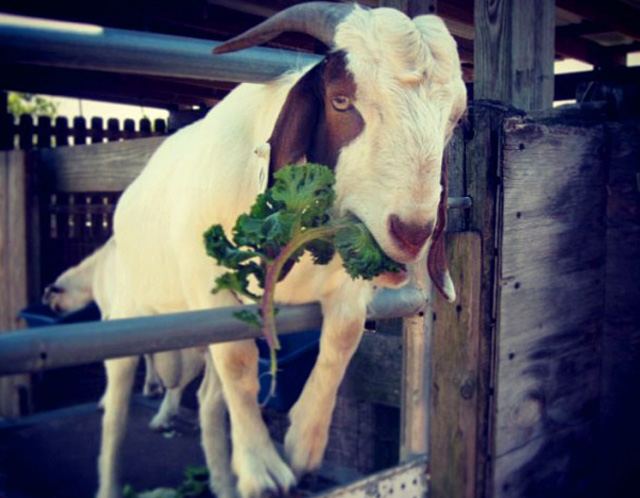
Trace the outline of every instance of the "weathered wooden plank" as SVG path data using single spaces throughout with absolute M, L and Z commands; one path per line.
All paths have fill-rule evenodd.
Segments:
M 40 163 L 49 186 L 52 190 L 63 193 L 84 192 L 119 192 L 125 189 L 139 174 L 152 154 L 166 137 L 152 137 L 116 143 L 98 143 L 83 147 L 66 147 L 33 151 L 37 156 L 36 160 Z
M 496 465 L 495 481 L 501 485 L 495 489 L 494 496 L 533 497 L 553 497 L 598 498 L 619 496 L 623 497 L 636 495 L 624 493 L 618 495 L 610 493 L 611 487 L 607 482 L 605 493 L 599 495 L 594 485 L 597 468 L 597 421 L 592 421 L 585 424 L 570 427 L 559 431 L 551 438 L 542 437 L 534 439 L 527 445 L 516 449 L 511 452 Z M 531 460 L 531 453 L 538 455 L 537 459 Z M 566 455 L 579 455 L 579 458 L 571 458 Z
M 9 205 L 9 152 L 4 151 L 0 153 L 0 330 L 9 330 L 11 321 L 10 298 L 10 290 L 9 286 L 10 280 L 8 264 L 8 254 L 10 246 L 9 233 L 10 212 Z
M 377 333 L 365 333 L 361 343 L 349 366 L 340 390 L 341 395 L 354 400 L 394 407 L 400 407 L 402 376 L 402 337 Z
M 432 374 L 431 427 L 431 498 L 470 498 L 476 496 L 476 471 L 478 412 L 478 401 L 480 334 L 479 324 L 480 312 L 481 234 L 468 232 L 449 235 L 447 250 L 451 274 L 458 294 L 458 299 L 454 306 L 437 295 L 434 305 L 434 326 Z
M 555 15 L 554 0 L 503 0 L 497 1 L 475 0 L 474 23 L 475 28 L 474 49 L 474 98 L 498 100 L 524 110 L 542 109 L 552 107 L 553 101 L 554 67 Z
M 600 413 L 601 427 L 599 449 L 602 482 L 607 484 L 600 495 L 622 496 L 630 492 L 629 496 L 640 494 L 637 476 L 640 468 L 640 432 L 636 429 L 640 415 L 640 397 L 637 392 L 640 381 L 640 160 L 640 118 L 624 122 L 607 124 L 607 133 L 610 139 L 607 216 L 607 237 L 606 298 L 602 358 L 602 375 Z
M 598 410 L 602 316 L 604 305 L 604 269 L 605 263 L 604 226 L 606 162 L 604 156 L 606 143 L 602 125 L 569 126 L 529 122 L 522 118 L 510 118 L 504 123 L 503 186 L 499 315 L 496 362 L 494 497 L 547 496 L 587 496 L 584 491 L 594 488 L 596 471 L 593 455 L 585 452 L 585 445 L 591 451 L 593 445 L 582 442 L 596 440 Z
M 17 317 L 18 312 L 27 305 L 26 238 L 26 176 L 25 153 L 21 151 L 9 151 L 0 153 L 0 331 L 13 331 L 21 327 Z M 18 417 L 21 413 L 21 405 L 29 402 L 29 375 L 17 375 L 0 378 L 0 416 L 9 417 Z
M 26 203 L 25 153 L 21 151 L 1 152 L 0 161 L 0 330 L 14 330 L 19 327 L 17 316 L 18 311 L 26 305 L 26 240 L 25 221 Z
M 502 123 L 505 117 L 514 114 L 513 108 L 504 105 L 486 101 L 481 102 L 475 101 L 469 106 L 468 127 L 467 132 L 469 139 L 466 144 L 465 153 L 465 186 L 467 194 L 473 198 L 473 205 L 468 214 L 468 223 L 469 229 L 480 232 L 482 240 L 482 270 L 480 294 L 480 310 L 479 327 L 482 332 L 480 339 L 479 379 L 478 390 L 478 452 L 477 459 L 478 493 L 482 494 L 484 488 L 491 480 L 491 456 L 493 442 L 492 427 L 491 397 L 493 365 L 495 315 L 495 271 L 498 255 L 496 248 L 496 234 L 497 218 L 496 207 L 499 185 L 498 171 L 501 163 L 500 138 L 502 131 Z
M 21 328 L 17 315 L 19 311 L 27 305 L 27 262 L 26 237 L 27 185 L 25 155 L 24 151 L 9 151 L 8 156 L 8 192 L 7 199 L 9 216 L 8 233 L 9 246 L 7 252 L 8 273 L 10 285 L 9 302 L 11 324 L 10 328 L 15 329 Z
M 464 131 L 461 125 L 455 131 L 448 148 L 449 174 L 448 193 L 449 197 L 461 197 L 467 195 L 465 181 L 465 146 Z M 461 209 L 457 209 L 448 211 L 448 219 L 447 232 L 456 232 L 465 231 L 467 224 L 467 210 Z

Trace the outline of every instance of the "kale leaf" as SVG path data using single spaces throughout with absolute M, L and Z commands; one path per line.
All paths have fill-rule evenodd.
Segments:
M 353 278 L 371 279 L 384 272 L 402 271 L 404 266 L 390 259 L 380 248 L 363 222 L 349 218 L 331 218 L 331 210 L 336 196 L 333 188 L 335 181 L 332 171 L 325 166 L 311 163 L 302 166 L 290 165 L 274 173 L 274 185 L 258 196 L 249 213 L 239 216 L 233 229 L 232 242 L 227 238 L 221 225 L 214 225 L 203 235 L 207 254 L 215 259 L 218 264 L 230 270 L 217 278 L 212 292 L 228 291 L 247 297 L 259 303 L 259 313 L 242 312 L 237 317 L 260 328 L 271 350 L 272 393 L 275 386 L 276 360 L 275 352 L 279 347 L 275 326 L 274 294 L 276 284 L 291 265 L 300 259 L 304 251 L 309 251 L 315 264 L 328 264 L 338 252 L 349 275 Z M 250 289 L 252 276 L 263 291 L 262 297 Z

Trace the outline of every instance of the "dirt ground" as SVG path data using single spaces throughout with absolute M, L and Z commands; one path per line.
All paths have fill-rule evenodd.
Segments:
M 101 412 L 97 410 L 95 404 L 87 404 L 23 418 L 18 423 L 0 422 L 0 498 L 86 498 L 94 496 L 97 486 L 97 458 L 99 450 Z M 184 467 L 188 465 L 204 465 L 204 458 L 199 442 L 199 435 L 195 415 L 187 412 L 176 421 L 175 430 L 163 434 L 154 432 L 147 426 L 155 411 L 155 404 L 135 395 L 132 402 L 123 456 L 123 482 L 132 485 L 136 491 L 165 487 L 175 487 L 182 482 Z

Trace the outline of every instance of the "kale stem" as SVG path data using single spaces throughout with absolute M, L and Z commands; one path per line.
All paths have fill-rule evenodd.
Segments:
M 280 347 L 275 325 L 275 310 L 274 306 L 275 294 L 275 288 L 286 262 L 303 246 L 314 240 L 333 236 L 347 225 L 344 224 L 335 224 L 327 226 L 307 229 L 296 234 L 282 249 L 278 255 L 271 263 L 267 263 L 265 279 L 264 292 L 260 305 L 262 320 L 262 332 L 270 350 L 270 371 L 271 379 L 270 390 L 262 404 L 265 405 L 275 393 L 277 368 L 277 359 L 276 352 Z
M 263 334 L 271 350 L 278 350 L 280 347 L 275 328 L 275 313 L 274 308 L 275 288 L 286 262 L 303 246 L 316 239 L 329 237 L 333 235 L 343 228 L 343 225 L 331 225 L 304 230 L 292 238 L 282 249 L 274 260 L 270 263 L 266 265 L 266 270 L 264 292 L 261 304 L 261 309 L 263 325 Z

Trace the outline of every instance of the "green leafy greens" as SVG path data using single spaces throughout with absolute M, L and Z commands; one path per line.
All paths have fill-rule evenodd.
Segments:
M 243 309 L 236 313 L 236 317 L 261 329 L 270 349 L 271 357 L 272 392 L 275 386 L 276 354 L 279 344 L 275 328 L 274 294 L 276 286 L 287 266 L 296 263 L 305 251 L 309 251 L 315 264 L 327 264 L 338 251 L 347 272 L 352 278 L 370 279 L 385 272 L 396 272 L 405 269 L 402 265 L 390 259 L 380 248 L 362 221 L 345 217 L 332 219 L 330 214 L 335 198 L 334 185 L 335 179 L 331 170 L 325 166 L 310 163 L 305 165 L 285 167 L 274 173 L 274 185 L 258 196 L 249 213 L 239 216 L 233 229 L 232 240 L 228 239 L 221 225 L 213 225 L 204 235 L 206 253 L 230 271 L 217 278 L 212 293 L 226 290 L 250 298 L 259 304 L 258 315 Z M 249 289 L 252 276 L 264 292 L 261 297 Z

